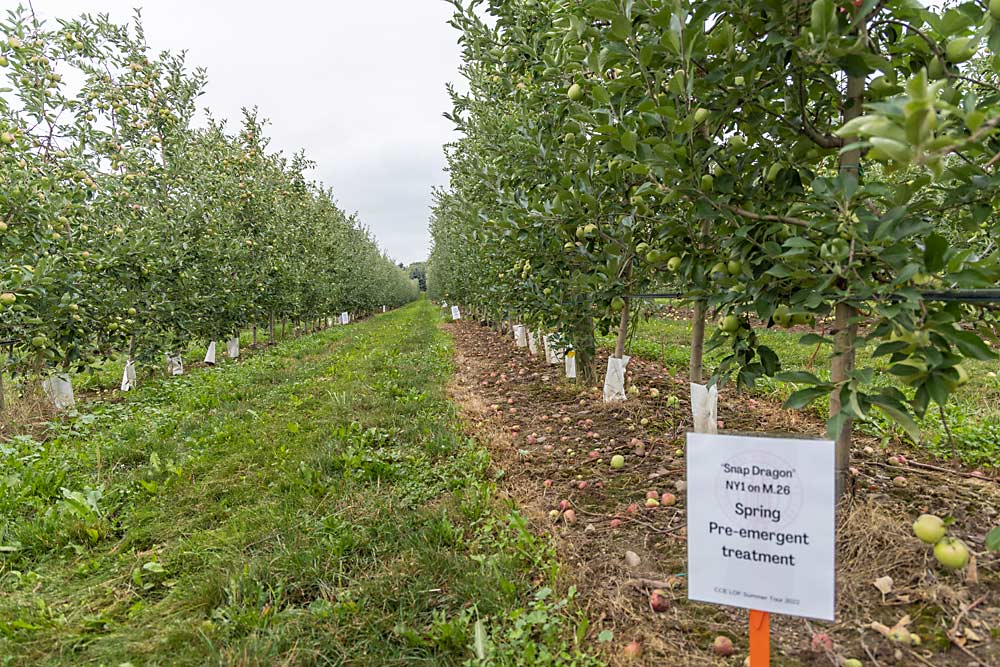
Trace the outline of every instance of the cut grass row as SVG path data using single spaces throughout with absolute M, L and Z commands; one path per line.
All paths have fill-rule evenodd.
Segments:
M 89 404 L 79 417 L 53 425 L 44 443 L 23 436 L 0 446 L 0 665 L 515 665 L 531 654 L 538 665 L 594 665 L 579 647 L 587 625 L 555 591 L 558 567 L 550 543 L 534 534 L 516 510 L 496 499 L 486 451 L 464 435 L 444 389 L 452 371 L 450 341 L 436 327 L 438 316 L 428 302 L 421 302 L 390 314 L 280 344 L 271 352 L 171 380 L 151 382 L 119 404 Z
M 971 360 L 966 363 L 970 370 L 970 381 L 953 398 L 946 411 L 948 425 L 962 458 L 970 465 L 995 465 L 1000 458 L 1000 379 L 996 375 L 1000 370 L 1000 362 L 982 362 Z M 660 361 L 674 373 L 688 373 L 691 333 L 690 321 L 665 317 L 657 317 L 640 322 L 630 342 L 630 354 L 644 358 Z M 822 378 L 829 378 L 830 346 L 800 345 L 801 333 L 772 329 L 757 331 L 760 343 L 774 349 L 786 370 L 809 370 Z M 951 448 L 939 414 L 933 409 L 919 424 L 924 435 L 924 442 L 920 444 L 936 456 L 945 458 L 950 456 Z M 901 430 L 876 411 L 870 421 L 860 427 L 886 441 L 901 436 Z M 791 385 L 765 378 L 756 389 L 757 393 L 783 400 L 792 392 Z M 709 374 L 725 355 L 725 349 L 706 352 L 706 367 Z M 858 355 L 859 366 L 871 363 L 873 347 L 862 347 Z M 818 402 L 810 407 L 820 415 L 826 412 L 828 404 Z M 613 350 L 614 337 L 601 337 L 601 346 Z M 879 380 L 888 384 L 894 377 L 886 373 Z M 885 368 L 882 358 L 874 363 L 876 368 Z

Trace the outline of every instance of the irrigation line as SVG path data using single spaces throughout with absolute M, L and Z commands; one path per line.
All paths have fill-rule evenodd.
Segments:
M 966 290 L 942 290 L 922 292 L 920 296 L 924 301 L 945 302 L 953 302 L 973 304 L 1000 304 L 1000 289 L 968 289 Z M 668 292 L 666 293 L 646 293 L 625 295 L 629 298 L 648 299 L 675 299 L 704 298 L 704 295 L 694 296 L 678 292 Z M 902 297 L 894 296 L 889 299 L 901 301 Z

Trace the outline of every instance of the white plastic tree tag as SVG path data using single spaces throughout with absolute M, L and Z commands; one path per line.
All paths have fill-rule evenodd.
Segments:
M 231 359 L 235 359 L 239 358 L 240 354 L 240 341 L 238 337 L 234 337 L 227 342 L 227 349 L 228 355 Z
M 608 360 L 608 366 L 604 386 L 604 402 L 608 403 L 625 401 L 627 397 L 624 386 L 625 382 L 625 371 L 630 359 L 629 355 L 625 355 L 620 359 L 611 356 Z
M 75 408 L 75 400 L 71 380 L 68 374 L 61 373 L 52 376 L 43 381 L 43 388 L 44 392 L 55 409 L 61 411 L 70 410 Z
M 350 322 L 350 318 L 349 313 L 345 311 L 341 313 L 341 324 L 344 325 L 348 325 Z
M 134 360 L 129 359 L 124 368 L 122 380 L 120 388 L 121 392 L 127 392 L 135 389 L 137 385 Z
M 691 382 L 691 401 L 694 423 L 694 432 L 698 433 L 717 434 L 717 416 L 718 394 L 717 386 L 709 387 Z
M 167 354 L 166 356 L 167 372 L 169 375 L 176 376 L 180 376 L 184 374 L 183 361 L 180 355 L 176 354 L 175 355 Z
M 565 374 L 567 378 L 575 379 L 577 375 L 576 370 L 576 358 L 574 350 L 568 350 L 565 354 Z
M 204 361 L 204 363 L 215 366 L 216 362 L 216 341 L 211 341 L 208 348 Z
M 451 311 L 452 321 L 461 319 L 460 311 L 458 306 L 452 306 Z

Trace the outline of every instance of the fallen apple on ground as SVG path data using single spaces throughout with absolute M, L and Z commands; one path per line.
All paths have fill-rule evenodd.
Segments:
M 669 608 L 669 600 L 663 590 L 659 589 L 654 589 L 651 594 L 649 601 L 651 609 L 655 612 L 659 613 L 666 612 Z
M 913 524 L 913 533 L 922 541 L 929 544 L 937 544 L 946 534 L 947 528 L 943 520 L 934 515 L 928 514 L 921 514 Z
M 732 642 L 728 637 L 722 636 L 717 636 L 712 643 L 712 649 L 715 654 L 721 657 L 727 657 L 732 655 L 734 651 L 734 647 Z
M 944 537 L 938 542 L 934 548 L 934 556 L 943 567 L 953 570 L 957 570 L 965 567 L 969 560 L 970 553 L 967 547 L 961 540 L 951 537 Z

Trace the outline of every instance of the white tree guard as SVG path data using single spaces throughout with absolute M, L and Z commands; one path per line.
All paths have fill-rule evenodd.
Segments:
M 563 362 L 562 361 L 563 351 L 558 348 L 555 334 L 551 334 L 544 336 L 543 341 L 547 363 L 551 365 L 557 365 Z
M 527 331 L 527 338 L 529 353 L 533 356 L 537 355 L 538 351 L 537 344 L 537 333 L 532 331 Z
M 326 317 L 327 326 L 331 328 L 334 324 L 334 318 L 330 317 Z
M 613 357 L 609 358 L 603 393 L 605 403 L 624 402 L 627 397 L 625 389 L 625 371 L 630 359 L 629 355 L 625 355 L 620 359 Z
M 178 354 L 172 355 L 167 353 L 166 357 L 167 371 L 170 376 L 180 376 L 184 374 L 184 370 L 182 357 Z
M 451 315 L 453 321 L 462 319 L 458 305 L 451 307 Z
M 694 423 L 694 432 L 699 433 L 716 434 L 718 426 L 717 418 L 718 392 L 717 386 L 709 387 L 701 384 L 691 383 L 691 401 Z
M 516 346 L 520 348 L 528 347 L 527 331 L 525 326 L 522 324 L 514 324 L 514 334 Z
M 238 337 L 234 337 L 227 342 L 227 351 L 229 358 L 234 359 L 239 358 L 240 354 L 240 341 Z
M 56 410 L 63 411 L 75 409 L 75 400 L 70 375 L 63 373 L 51 376 L 42 382 L 43 390 L 50 402 Z
M 216 362 L 216 341 L 211 341 L 208 348 L 204 361 L 204 363 L 215 366 Z
M 350 322 L 350 317 L 349 313 L 345 311 L 346 312 L 342 312 L 340 317 L 342 326 L 343 325 L 348 325 Z
M 137 387 L 135 364 L 134 360 L 129 359 L 126 363 L 123 373 L 120 389 L 123 392 L 131 391 Z
M 574 350 L 568 350 L 565 354 L 565 374 L 567 378 L 575 379 L 577 377 L 576 364 L 576 356 Z
M 386 313 L 387 311 L 387 306 L 383 305 L 382 308 L 382 313 Z

